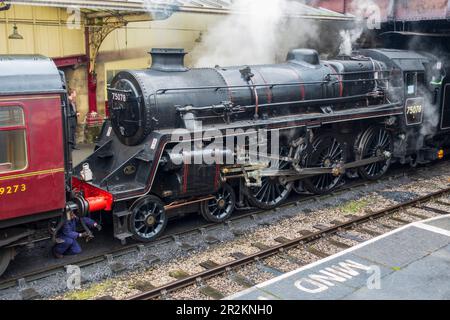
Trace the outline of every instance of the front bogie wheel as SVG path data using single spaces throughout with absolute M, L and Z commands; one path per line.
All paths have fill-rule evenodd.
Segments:
M 228 184 L 224 183 L 216 194 L 215 194 L 213 199 L 208 200 L 201 203 L 200 208 L 200 212 L 203 217 L 206 221 L 211 222 L 217 223 L 225 221 L 230 218 L 235 208 L 235 204 L 236 200 L 235 193 L 232 187 Z
M 164 208 L 164 204 L 157 196 L 150 195 L 139 199 L 130 207 L 131 214 L 129 218 L 129 230 L 133 235 L 134 239 L 141 242 L 148 242 L 153 240 L 160 236 L 164 231 L 167 225 L 168 217 Z

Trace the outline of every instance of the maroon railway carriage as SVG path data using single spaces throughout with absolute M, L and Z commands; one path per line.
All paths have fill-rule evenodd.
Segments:
M 14 255 L 16 246 L 28 244 L 40 238 L 38 230 L 47 230 L 48 222 L 53 219 L 61 221 L 65 218 L 64 212 L 68 209 L 76 209 L 81 200 L 87 211 L 90 202 L 77 197 L 73 200 L 71 181 L 72 162 L 67 141 L 68 131 L 66 123 L 66 111 L 67 101 L 65 80 L 63 75 L 56 67 L 52 60 L 41 56 L 0 56 L 0 275 L 4 272 Z

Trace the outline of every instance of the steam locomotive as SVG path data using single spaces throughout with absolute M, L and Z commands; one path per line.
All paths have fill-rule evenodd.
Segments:
M 416 165 L 442 159 L 450 143 L 450 84 L 443 61 L 431 54 L 387 49 L 364 49 L 350 56 L 341 56 L 325 61 L 314 50 L 298 49 L 290 51 L 284 64 L 190 69 L 184 66 L 185 51 L 177 49 L 153 49 L 151 68 L 118 72 L 108 90 L 109 119 L 105 122 L 94 152 L 77 166 L 72 168 L 70 153 L 67 149 L 67 101 L 64 79 L 50 60 L 42 57 L 0 57 L 0 250 L 1 274 L 14 254 L 13 248 L 30 242 L 37 225 L 55 218 L 60 220 L 53 233 L 60 227 L 68 210 L 82 216 L 101 211 L 112 219 L 115 237 L 123 242 L 132 237 L 139 241 L 151 241 L 163 232 L 170 218 L 197 211 L 207 220 L 213 222 L 227 221 L 236 208 L 272 209 L 285 201 L 291 192 L 329 193 L 342 184 L 346 177 L 359 176 L 365 179 L 377 179 L 386 173 L 392 163 Z
M 209 221 L 220 222 L 229 218 L 234 208 L 257 207 L 263 209 L 274 208 L 284 201 L 292 190 L 313 192 L 317 194 L 330 192 L 340 184 L 346 172 L 357 173 L 365 179 L 379 179 L 394 161 L 415 165 L 442 158 L 443 146 L 448 144 L 449 111 L 444 89 L 449 87 L 443 82 L 446 76 L 442 63 L 435 57 L 414 52 L 391 50 L 361 50 L 357 55 L 321 62 L 317 51 L 304 49 L 293 50 L 288 54 L 286 63 L 271 65 L 190 69 L 184 66 L 184 50 L 154 48 L 151 52 L 153 64 L 149 69 L 119 72 L 109 87 L 109 104 L 110 120 L 106 124 L 97 150 L 84 163 L 92 170 L 93 178 L 90 184 L 111 193 L 114 199 L 113 215 L 121 237 L 132 236 L 141 241 L 151 240 L 163 231 L 169 216 L 197 210 Z M 256 145 L 271 149 L 275 135 L 278 143 L 267 157 L 251 157 L 253 153 L 261 154 Z M 180 136 L 173 132 L 175 128 L 184 128 L 189 134 Z M 442 111 L 441 125 L 434 122 L 438 111 Z M 217 146 L 217 136 L 230 143 Z M 210 165 L 196 159 L 214 159 Z M 83 169 L 77 166 L 74 173 L 79 174 Z

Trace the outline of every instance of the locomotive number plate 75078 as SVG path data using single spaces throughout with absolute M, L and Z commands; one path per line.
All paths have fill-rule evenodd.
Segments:
M 112 92 L 112 99 L 116 101 L 125 102 L 127 102 L 127 95 L 122 93 Z
M 414 125 L 422 123 L 423 119 L 424 103 L 424 99 L 422 98 L 411 98 L 406 101 L 405 108 L 405 113 L 406 121 L 407 125 Z

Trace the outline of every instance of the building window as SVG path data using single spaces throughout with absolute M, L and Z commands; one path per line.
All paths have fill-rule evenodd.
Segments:
M 0 107 L 0 174 L 15 171 L 22 170 L 27 167 L 27 157 L 26 138 L 26 134 L 23 110 L 19 107 Z

